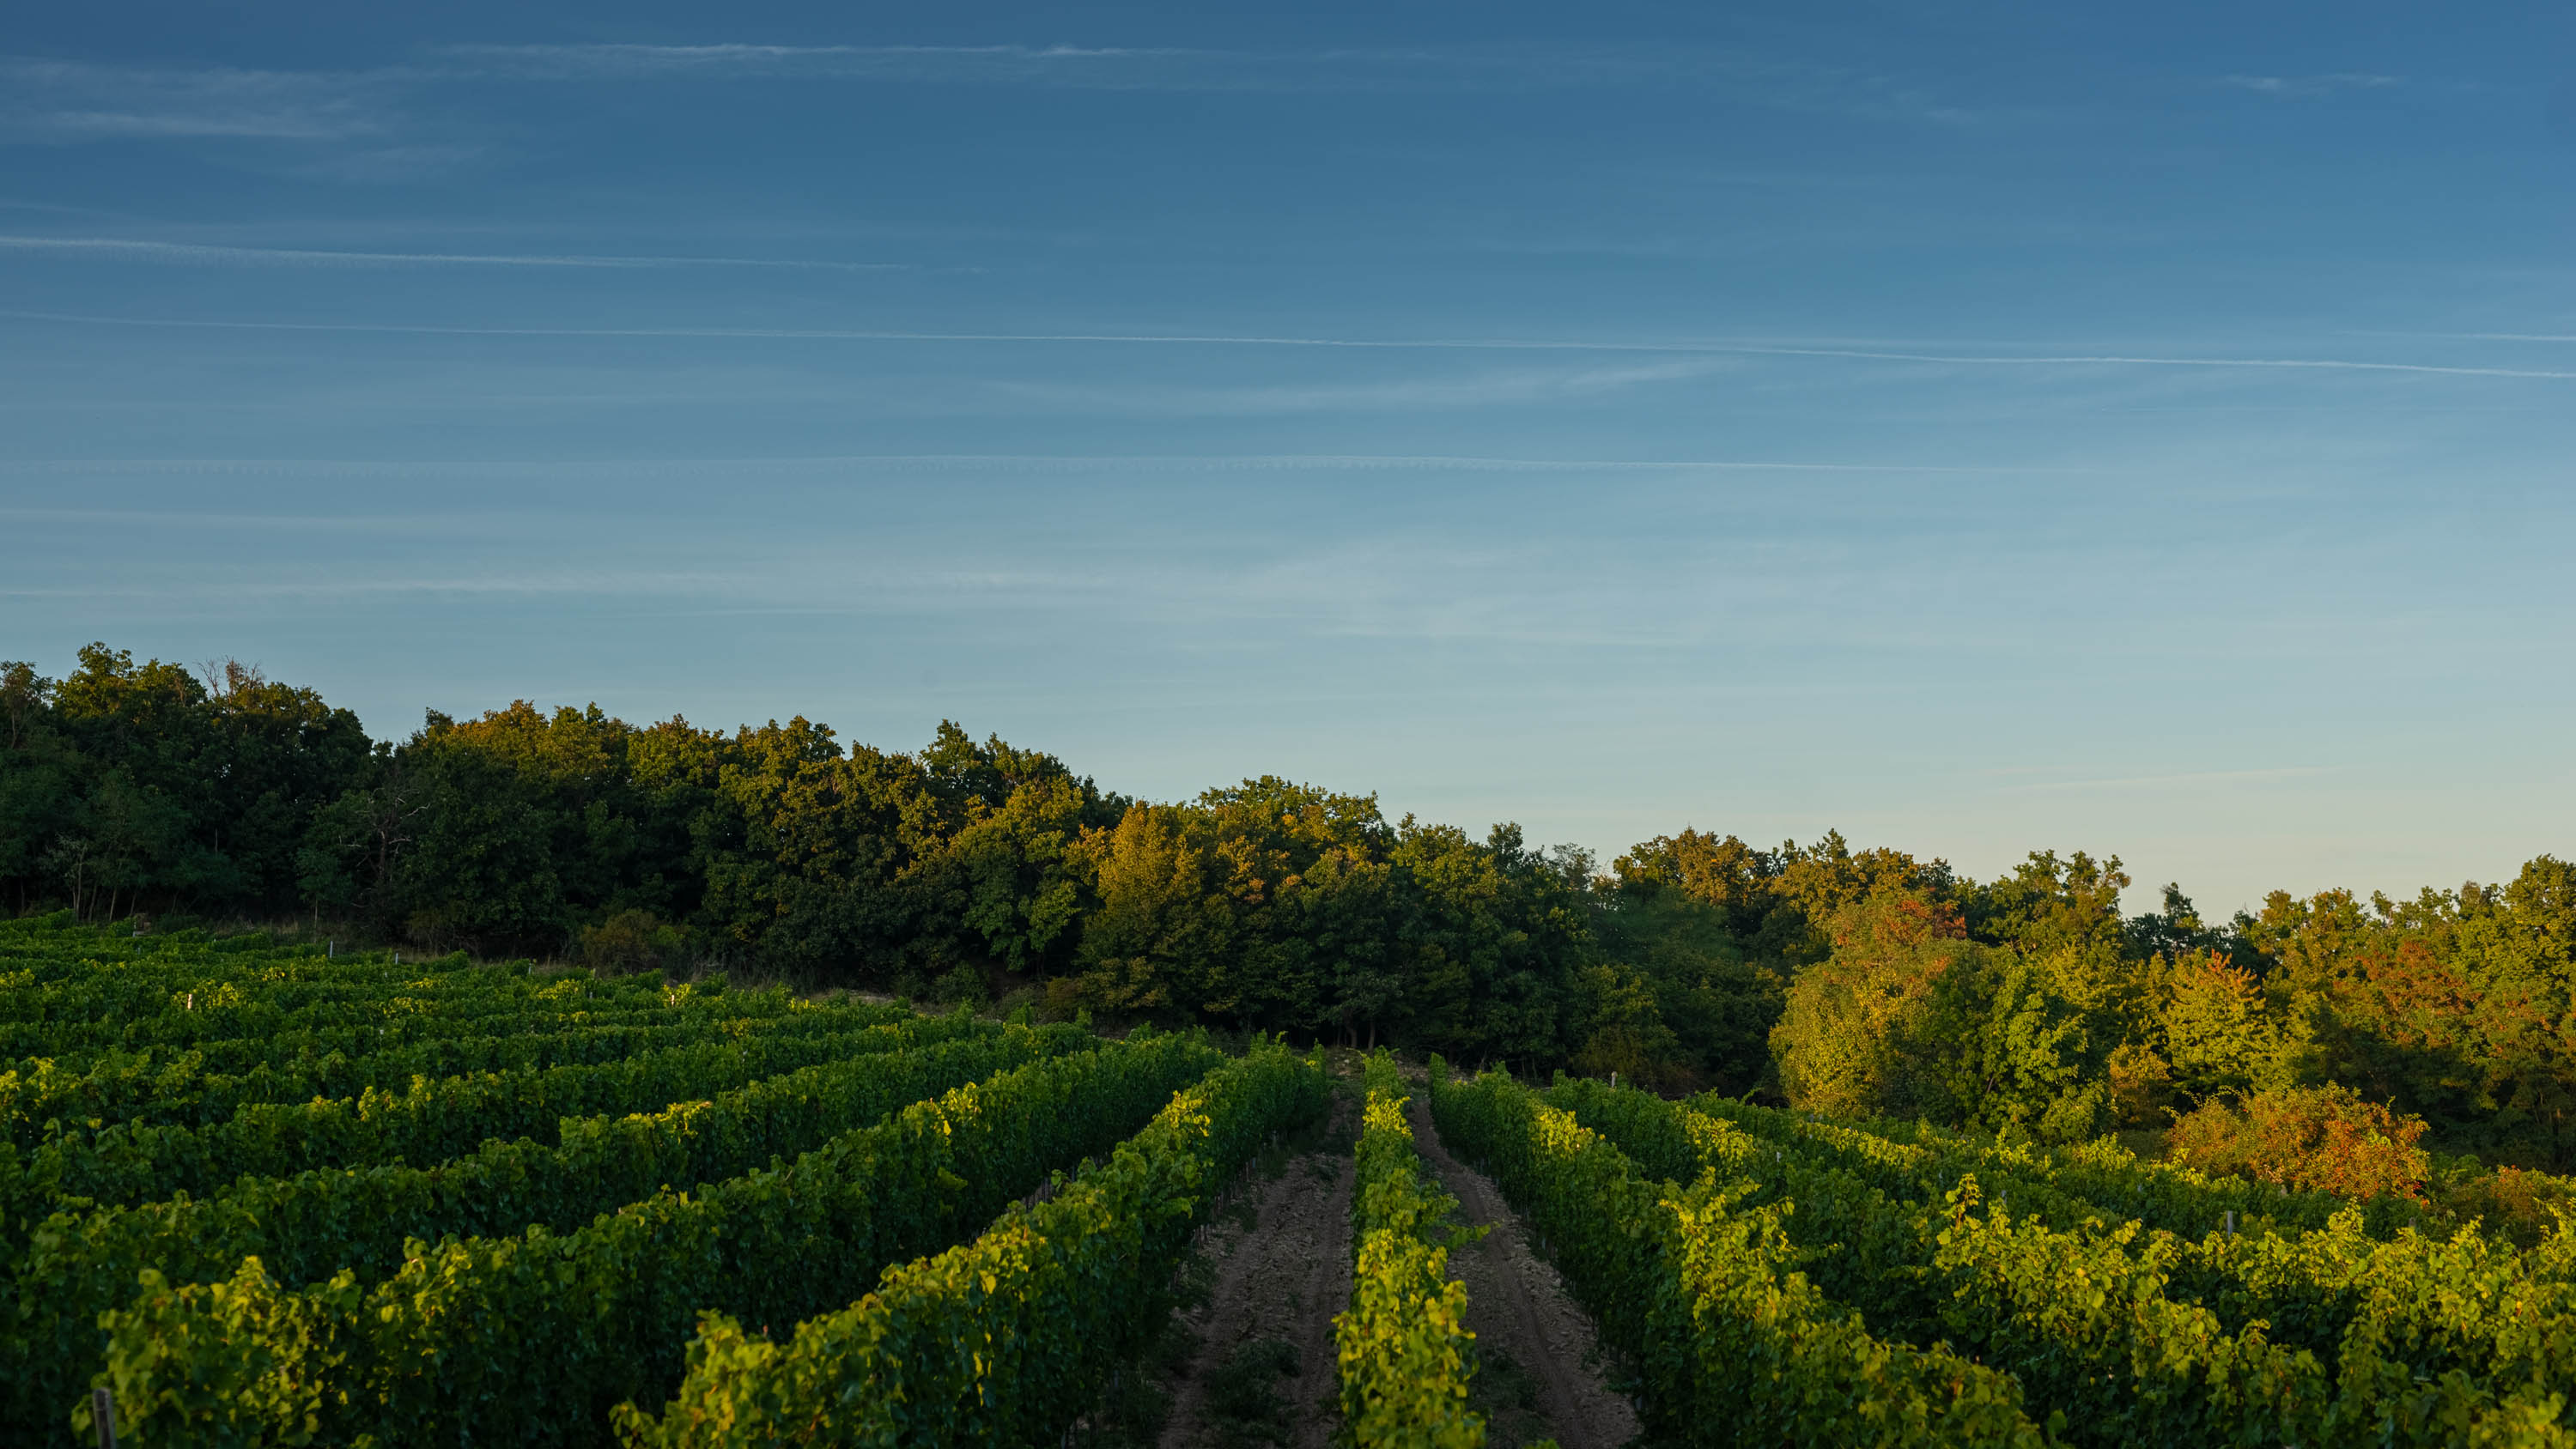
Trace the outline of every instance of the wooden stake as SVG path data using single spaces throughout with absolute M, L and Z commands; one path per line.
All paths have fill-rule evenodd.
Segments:
M 117 1441 L 113 1422 L 114 1406 L 111 1391 L 104 1387 L 94 1388 L 92 1402 L 96 1440 L 99 1449 L 116 1449 Z

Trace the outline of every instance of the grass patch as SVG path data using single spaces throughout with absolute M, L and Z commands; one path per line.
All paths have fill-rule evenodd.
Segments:
M 1488 1449 L 1524 1449 L 1545 1439 L 1548 1426 L 1539 1409 L 1539 1385 L 1537 1379 L 1498 1346 L 1478 1345 L 1478 1368 L 1469 1385 L 1469 1405 L 1487 1419 Z
M 1278 1381 L 1299 1372 L 1300 1356 L 1294 1344 L 1278 1339 L 1254 1339 L 1241 1344 L 1208 1378 L 1205 1390 L 1205 1416 L 1218 1444 L 1230 1449 L 1256 1444 L 1283 1445 L 1289 1443 L 1294 1429 L 1292 1405 L 1278 1390 Z

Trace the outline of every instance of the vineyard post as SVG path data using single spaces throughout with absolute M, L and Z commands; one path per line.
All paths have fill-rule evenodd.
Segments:
M 92 1403 L 96 1440 L 99 1449 L 116 1449 L 116 1438 L 113 1420 L 114 1409 L 112 1392 L 108 1388 L 98 1387 L 93 1390 Z
M 2236 1213 L 2232 1208 L 2227 1210 L 2224 1215 L 2224 1229 L 2226 1237 L 2233 1238 L 2236 1233 Z

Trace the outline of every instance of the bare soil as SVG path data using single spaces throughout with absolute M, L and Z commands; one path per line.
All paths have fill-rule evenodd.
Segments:
M 1273 1151 L 1246 1169 L 1212 1217 L 1184 1277 L 1194 1279 L 1150 1376 L 1164 1405 L 1157 1449 L 1327 1449 L 1339 1424 L 1333 1319 L 1348 1304 L 1357 1094 L 1337 1091 L 1333 1122 L 1320 1134 Z M 1490 1449 L 1513 1449 L 1552 1436 L 1566 1449 L 1620 1449 L 1639 1429 L 1629 1402 L 1607 1386 L 1593 1324 L 1571 1298 L 1553 1268 L 1533 1252 L 1526 1231 L 1491 1182 L 1445 1152 L 1419 1093 L 1410 1106 L 1418 1150 L 1459 1203 L 1458 1219 L 1488 1229 L 1480 1241 L 1451 1250 L 1450 1269 L 1468 1288 L 1467 1326 L 1476 1334 L 1480 1365 L 1473 1387 L 1474 1406 L 1488 1417 Z M 1336 1076 L 1357 1076 L 1337 1059 Z
M 1178 1315 L 1195 1350 L 1169 1386 L 1171 1406 L 1159 1449 L 1223 1449 L 1268 1444 L 1290 1449 L 1325 1449 L 1338 1422 L 1333 1318 L 1346 1306 L 1350 1291 L 1350 1215 L 1355 1169 L 1350 1150 L 1357 1114 L 1344 1094 L 1337 1094 L 1335 1119 L 1317 1149 L 1249 1168 L 1231 1203 L 1210 1222 L 1201 1254 L 1213 1267 L 1213 1284 L 1205 1302 Z
M 1635 1438 L 1639 1427 L 1631 1404 L 1604 1382 L 1605 1361 L 1590 1318 L 1574 1303 L 1554 1269 L 1532 1251 L 1525 1229 L 1491 1181 L 1451 1157 L 1440 1143 L 1423 1096 L 1417 1093 L 1410 1106 L 1417 1147 L 1461 1205 L 1458 1216 L 1471 1226 L 1490 1226 L 1481 1241 L 1451 1251 L 1451 1273 L 1468 1286 L 1466 1326 L 1476 1333 L 1483 1365 L 1478 1375 L 1495 1449 L 1505 1449 L 1544 1436 L 1554 1436 L 1565 1449 L 1615 1449 Z

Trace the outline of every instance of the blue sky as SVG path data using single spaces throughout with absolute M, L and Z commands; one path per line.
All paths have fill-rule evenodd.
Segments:
M 2006 5 L 809 7 L 57 5 L 13 17 L 0 68 L 0 648 L 59 674 L 93 637 L 168 659 L 236 655 L 355 707 L 379 736 L 525 697 L 724 725 L 803 712 L 880 746 L 917 746 L 943 716 L 1059 753 L 1114 788 L 1164 799 L 1265 771 L 1378 794 L 1388 809 L 1602 850 L 1691 824 L 1766 842 L 1838 828 L 1991 875 L 2032 847 L 2107 851 L 2223 912 L 2281 888 L 2447 886 L 2569 848 L 2576 428 L 2576 101 L 2564 7 Z

